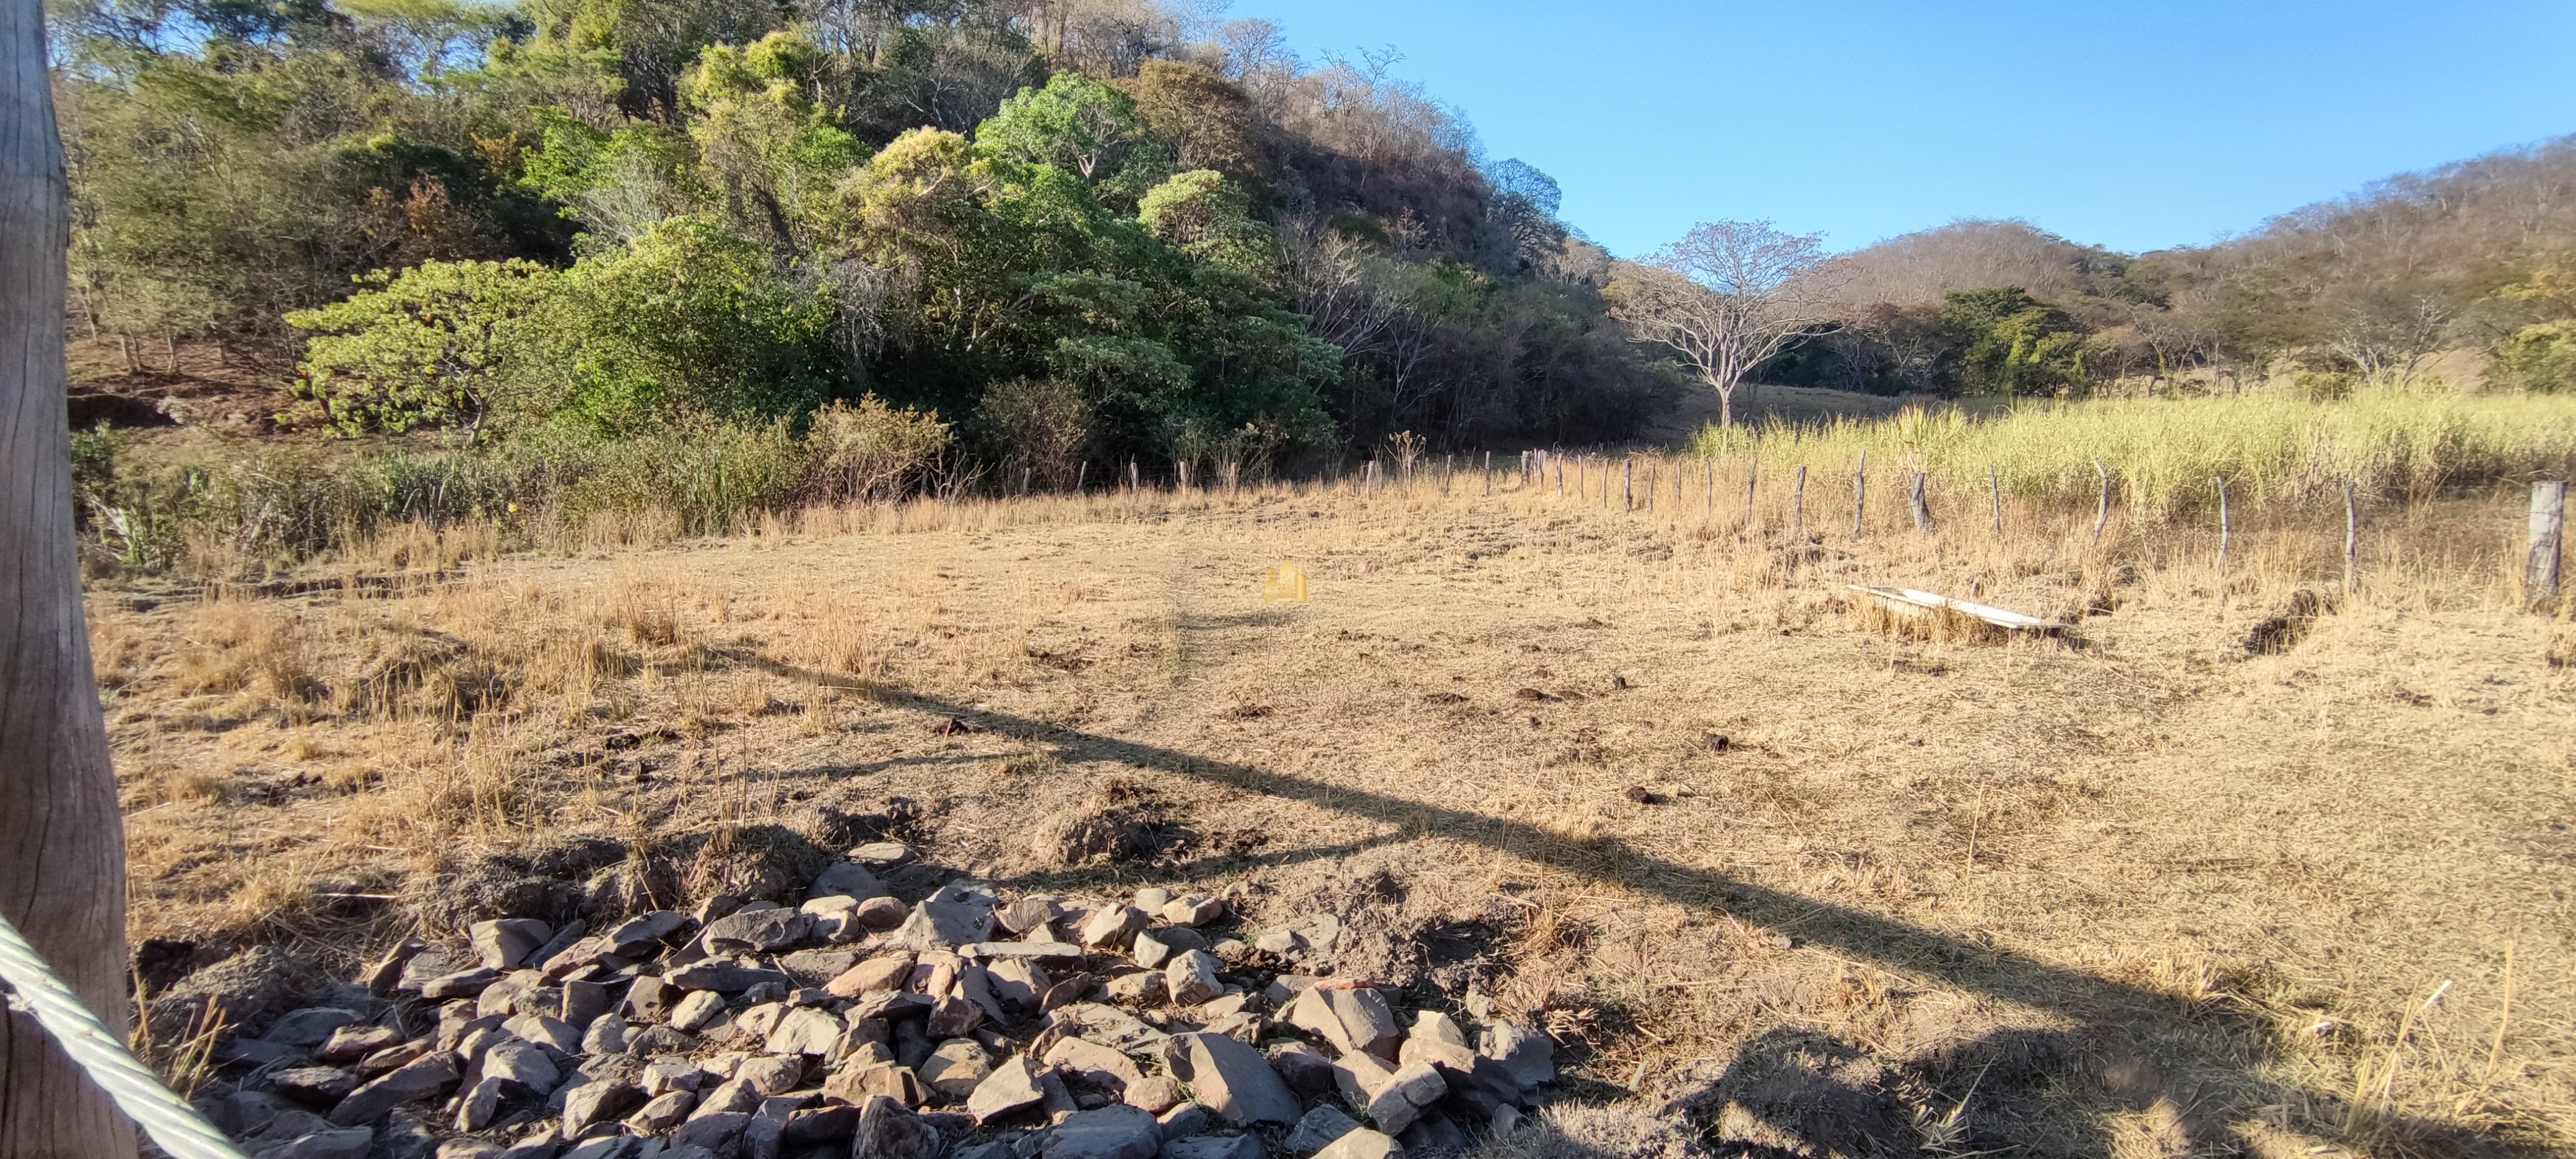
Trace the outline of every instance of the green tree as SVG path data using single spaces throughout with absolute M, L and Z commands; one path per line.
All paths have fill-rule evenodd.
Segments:
M 527 338 L 522 328 L 530 312 L 552 287 L 556 275 L 528 261 L 427 263 L 400 272 L 380 271 L 359 280 L 367 288 L 342 301 L 285 316 L 289 324 L 312 334 L 294 392 L 299 402 L 284 418 L 325 425 L 351 436 L 373 432 L 398 433 L 418 427 L 479 426 Z
M 2076 322 L 2063 311 L 2033 297 L 2018 286 L 1950 293 L 1946 297 L 1937 322 L 1952 335 L 1951 370 L 1955 384 L 1965 392 L 2011 396 L 2067 393 L 2089 386 L 2085 363 L 2094 348 Z

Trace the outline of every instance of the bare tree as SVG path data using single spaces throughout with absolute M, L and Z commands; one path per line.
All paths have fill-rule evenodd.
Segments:
M 86 1004 L 111 1027 L 125 1024 L 125 884 L 122 824 L 86 634 L 73 519 L 66 396 L 66 177 L 47 68 L 42 5 L 13 2 L 0 11 L 0 368 L 0 527 L 0 701 L 0 908 Z M 26 1014 L 0 1014 L 0 1156 L 133 1157 L 137 1147 L 133 1132 L 104 1096 Z
M 1769 221 L 1698 224 L 1678 242 L 1652 255 L 1645 264 L 1626 266 L 1608 290 L 1614 316 L 1627 323 L 1641 339 L 1670 346 L 1687 360 L 1720 396 L 1722 425 L 1731 426 L 1734 394 L 1748 372 L 1795 340 L 1833 320 L 1833 273 L 1818 236 L 1784 233 Z

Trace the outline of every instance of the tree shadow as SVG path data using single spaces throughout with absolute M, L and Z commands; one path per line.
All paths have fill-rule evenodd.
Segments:
M 1053 746 L 1068 760 L 1103 760 L 1195 779 L 1391 825 L 1397 834 L 1352 845 L 1352 851 L 1424 830 L 1648 893 L 1678 905 L 1714 909 L 1756 926 L 1792 933 L 1816 948 L 1944 985 L 2060 1015 L 2076 1028 L 2039 1039 L 2018 1031 L 1980 1041 L 1997 1057 L 2089 1058 L 2091 1077 L 2118 1103 L 2138 1108 L 2175 1107 L 2169 1132 L 2182 1150 L 2241 1151 L 2221 1118 L 2195 1113 L 2209 1099 L 2146 1063 L 2142 1044 L 2178 1045 L 2171 1028 L 2217 1023 L 2232 1050 L 2195 1052 L 2190 1066 L 2263 1091 L 2265 1104 L 2336 1108 L 2341 1096 L 2287 1086 L 2257 1073 L 2271 1057 L 2270 1037 L 2250 1018 L 1867 912 L 1676 863 L 1613 836 L 1576 844 L 1536 826 L 1458 807 L 1338 785 L 993 711 L 946 699 L 879 688 L 872 691 L 882 703 L 964 721 L 977 730 Z M 2541 1157 L 2541 1149 L 2419 1116 L 2381 1117 L 2379 1135 L 2410 1155 Z M 754 661 L 782 678 L 817 681 L 823 674 L 765 658 Z M 1335 855 L 1329 848 L 1298 852 L 1307 859 Z M 1775 1055 L 1791 1046 L 1784 1038 L 1770 1047 Z

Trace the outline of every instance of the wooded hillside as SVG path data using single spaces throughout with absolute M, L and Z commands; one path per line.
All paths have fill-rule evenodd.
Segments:
M 1664 376 L 1607 323 L 1597 291 L 1609 262 L 1557 224 L 1555 183 L 1519 162 L 1487 163 L 1459 115 L 1366 61 L 1299 62 L 1269 23 L 1191 21 L 1139 0 L 528 0 L 511 6 L 424 0 L 86 1 L 55 10 L 57 81 L 74 185 L 74 326 L 138 369 L 203 345 L 297 383 L 287 425 L 357 434 L 436 428 L 525 443 L 614 440 L 693 423 L 804 425 L 819 406 L 871 395 L 957 423 L 960 452 L 1000 477 L 1070 483 L 1084 462 L 1264 462 L 1418 431 L 1445 445 L 1621 437 L 1670 391 Z
M 2549 391 L 2576 383 L 2576 136 L 2381 181 L 2346 198 L 2300 209 L 2217 245 L 2126 255 L 2069 241 L 2018 221 L 1967 221 L 1883 241 L 1847 256 L 1840 293 L 1844 325 L 1772 369 L 1775 378 L 1889 392 L 2076 394 L 2113 382 L 2230 384 L 2268 375 L 2305 376 L 2312 388 L 2332 392 L 2373 376 L 2407 376 L 2437 351 L 2464 350 L 2492 354 L 2489 385 Z

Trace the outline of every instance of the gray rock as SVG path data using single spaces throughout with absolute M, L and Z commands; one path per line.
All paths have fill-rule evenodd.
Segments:
M 1061 907 L 1052 899 L 1041 897 L 1024 897 L 998 909 L 996 916 L 998 925 L 1016 936 L 1025 934 L 1055 920 L 1062 912 Z
M 986 940 L 994 928 L 994 899 L 952 881 L 918 904 L 888 939 L 892 944 L 914 950 L 949 949 Z
M 967 1110 L 980 1124 L 1039 1104 L 1043 1097 L 1038 1081 L 1037 1068 L 1024 1053 L 1007 1060 L 976 1084 L 966 1100 Z
M 1078 937 L 1083 945 L 1096 949 L 1115 950 L 1128 944 L 1133 937 L 1147 927 L 1149 920 L 1145 912 L 1132 906 L 1109 906 L 1095 912 L 1084 922 Z
M 580 1044 L 581 1052 L 587 1054 L 617 1053 L 627 1051 L 629 1036 L 628 1024 L 622 1017 L 612 1012 L 597 1015 L 582 1035 Z
M 634 1151 L 636 1140 L 623 1136 L 609 1136 L 589 1139 L 576 1143 L 562 1152 L 559 1159 L 625 1159 Z
M 502 1151 L 499 1159 L 553 1159 L 560 1146 L 560 1138 L 552 1128 L 543 1128 L 524 1137 Z
M 1228 1135 L 1203 1135 L 1165 1142 L 1160 1151 L 1161 1159 L 1266 1159 L 1265 1149 L 1257 1136 L 1245 1134 Z
M 498 970 L 515 969 L 526 963 L 529 957 L 552 937 L 553 929 L 548 923 L 531 919 L 500 919 L 472 923 L 468 928 L 469 941 L 483 966 Z
M 609 961 L 625 961 L 614 953 L 614 943 L 604 936 L 584 937 L 543 960 L 539 967 L 547 979 L 560 979 L 574 974 L 585 968 Z
M 953 1038 L 940 1044 L 916 1071 L 922 1084 L 949 1100 L 969 1098 L 992 1072 L 990 1061 L 981 1045 L 971 1039 Z
M 1334 1088 L 1333 1064 L 1320 1053 L 1303 1043 L 1287 1043 L 1272 1048 L 1267 1055 L 1272 1067 L 1293 1091 L 1307 1095 L 1322 1094 Z
M 466 1132 L 480 1131 L 490 1124 L 496 1116 L 504 1094 L 505 1083 L 498 1078 L 484 1077 L 458 1096 L 455 1130 Z
M 666 939 L 691 924 L 690 916 L 675 911 L 657 910 L 638 915 L 608 930 L 605 935 L 612 952 L 622 957 L 638 960 L 658 955 Z
M 870 871 L 860 865 L 844 862 L 830 866 L 817 878 L 808 894 L 809 899 L 822 897 L 839 896 L 862 900 L 886 894 L 884 887 Z
M 393 989 L 400 991 L 421 991 L 429 980 L 461 970 L 472 964 L 473 960 L 447 951 L 424 946 L 405 957 Z
M 259 1159 L 364 1159 L 374 1142 L 374 1131 L 364 1127 L 322 1131 L 304 1135 L 291 1141 L 253 1152 Z
M 588 930 L 587 921 L 575 918 L 553 932 L 552 936 L 523 960 L 526 965 L 537 965 L 546 962 L 582 938 Z
M 283 1068 L 272 1073 L 269 1080 L 277 1092 L 308 1106 L 327 1108 L 334 1105 L 357 1089 L 360 1083 L 355 1075 L 338 1067 L 314 1066 Z
M 765 1047 L 772 1054 L 826 1057 L 836 1054 L 844 1034 L 842 1021 L 822 1008 L 801 1007 L 787 1010 L 767 1036 Z
M 1380 992 L 1370 988 L 1310 988 L 1301 993 L 1288 1009 L 1286 1019 L 1294 1026 L 1324 1038 L 1342 1053 L 1364 1052 L 1392 1060 L 1400 1038 L 1393 1014 Z
M 740 911 L 709 924 L 703 934 L 709 949 L 719 953 L 747 950 L 770 952 L 790 948 L 810 937 L 813 930 L 813 917 L 795 910 L 769 909 L 756 911 Z
M 850 1159 L 937 1159 L 944 1146 L 939 1133 L 912 1111 L 892 1099 L 877 1095 L 866 1103 L 854 1132 Z
M 444 1052 L 425 1056 L 360 1087 L 340 1102 L 328 1116 L 335 1126 L 348 1127 L 369 1124 L 383 1117 L 395 1107 L 441 1094 L 458 1081 L 459 1075 L 454 1057 Z
M 1056 1127 L 1043 1151 L 1044 1159 L 1148 1159 L 1158 1153 L 1162 1145 L 1160 1126 L 1153 1116 L 1135 1107 L 1118 1104 L 1074 1114 Z
M 589 1026 L 603 1015 L 610 1013 L 617 1007 L 611 987 L 602 983 L 584 980 L 569 980 L 563 986 L 558 1017 L 569 1024 L 577 1026 Z
M 562 1125 L 566 1133 L 579 1134 L 596 1124 L 613 1122 L 642 1105 L 648 1099 L 640 1088 L 627 1082 L 605 1079 L 594 1080 L 568 1089 L 564 1099 Z
M 337 1029 L 315 1052 L 315 1057 L 327 1063 L 345 1063 L 355 1061 L 403 1041 L 402 1033 L 390 1027 L 366 1025 L 349 1025 Z
M 727 1110 L 719 1115 L 697 1115 L 686 1123 L 680 1123 L 680 1131 L 670 1132 L 670 1146 L 699 1146 L 722 1155 L 742 1134 L 742 1129 L 752 1125 L 752 1115 L 745 1115 L 737 1110 Z
M 438 976 L 427 981 L 420 988 L 423 997 L 436 1000 L 477 995 L 500 977 L 498 970 L 479 967 Z
M 1219 981 L 1217 971 L 1219 963 L 1213 956 L 1202 950 L 1192 950 L 1178 954 L 1165 969 L 1166 986 L 1172 1002 L 1177 1005 L 1194 1006 L 1220 996 L 1223 992 L 1223 984 Z
M 853 1138 L 862 1110 L 857 1106 L 834 1105 L 794 1112 L 787 1120 L 782 1136 L 783 1142 L 791 1146 L 804 1146 L 845 1141 Z
M 729 1079 L 703 1095 L 692 1117 L 730 1113 L 748 1113 L 757 1109 L 763 1096 L 748 1082 L 737 1078 Z
M 685 1121 L 696 1100 L 695 1092 L 674 1090 L 653 1098 L 625 1118 L 624 1125 L 632 1133 L 640 1135 L 653 1135 L 670 1130 Z
M 697 1039 L 686 1033 L 668 1026 L 648 1026 L 629 1035 L 627 1047 L 628 1053 L 640 1056 L 684 1054 L 694 1051 L 699 1045 Z
M 822 987 L 860 962 L 865 955 L 860 951 L 849 949 L 809 949 L 781 955 L 776 963 L 799 987 Z
M 1417 1121 L 1399 1135 L 1399 1142 L 1410 1152 L 1463 1152 L 1467 1147 L 1467 1141 L 1463 1132 L 1446 1115 L 1432 1114 Z
M 669 1016 L 671 1005 L 679 1000 L 684 992 L 655 975 L 642 975 L 633 980 L 619 1009 L 632 1023 L 660 1023 Z
M 1217 1129 L 1224 1121 L 1204 1104 L 1188 1103 L 1171 1108 L 1159 1118 L 1158 1135 L 1165 1142 L 1201 1135 Z
M 768 1057 L 745 1060 L 736 1071 L 733 1080 L 761 1096 L 777 1095 L 793 1089 L 801 1081 L 806 1068 L 803 1058 L 791 1055 L 784 1057 Z
M 333 1007 L 315 1007 L 292 1011 L 280 1017 L 262 1037 L 268 1042 L 302 1048 L 315 1047 L 327 1041 L 339 1029 L 359 1020 L 360 1016 L 356 1011 Z
M 542 1015 L 523 1014 L 506 1020 L 502 1025 L 503 1030 L 523 1040 L 549 1046 L 567 1055 L 583 1053 L 581 1031 L 560 1020 Z
M 441 1143 L 435 1153 L 435 1159 L 499 1159 L 504 1150 L 499 1144 L 488 1140 L 469 1138 L 453 1138 Z
M 1142 971 L 1113 976 L 1104 985 L 1105 991 L 1112 1000 L 1131 1005 L 1159 1005 L 1168 997 L 1167 977 L 1160 972 Z
M 1132 898 L 1132 904 L 1150 914 L 1156 914 L 1173 899 L 1173 895 L 1169 889 L 1149 886 L 1138 889 Z
M 764 984 L 775 984 L 783 989 L 790 985 L 791 979 L 780 971 L 741 965 L 724 959 L 709 959 L 681 967 L 663 976 L 667 982 L 685 989 L 737 993 Z
M 1394 1138 L 1378 1131 L 1363 1128 L 1345 1134 L 1317 1154 L 1313 1159 L 1402 1159 L 1405 1150 Z
M 1324 1103 L 1310 1111 L 1298 1121 L 1285 1140 L 1286 1148 L 1295 1156 L 1311 1156 L 1348 1133 L 1362 1129 L 1359 1123 L 1336 1107 Z
M 1141 1069 L 1124 1053 L 1078 1037 L 1059 1038 L 1044 1054 L 1045 1064 L 1063 1069 L 1072 1077 L 1096 1089 L 1111 1092 L 1123 1092 L 1127 1087 L 1144 1079 Z
M 307 1060 L 307 1053 L 297 1048 L 256 1039 L 236 1038 L 225 1042 L 217 1048 L 216 1057 L 218 1061 L 249 1068 L 274 1065 L 299 1063 Z
M 1296 1097 L 1258 1051 L 1234 1039 L 1207 1033 L 1174 1035 L 1165 1049 L 1173 1076 L 1189 1086 L 1197 1099 L 1237 1126 L 1265 1123 L 1288 1125 L 1298 1121 L 1301 1111 Z
M 498 1079 L 514 1085 L 520 1092 L 549 1095 L 562 1082 L 560 1070 L 545 1050 L 530 1042 L 511 1040 L 495 1044 L 483 1053 L 480 1072 L 486 1079 Z
M 669 1026 L 673 1029 L 689 1033 L 697 1032 L 725 1013 L 726 1004 L 722 994 L 712 990 L 693 990 L 685 993 L 669 1011 Z
M 1226 911 L 1224 900 L 1204 895 L 1191 895 L 1168 902 L 1160 911 L 1162 919 L 1176 926 L 1191 927 L 1203 926 L 1222 917 Z
M 947 1038 L 961 1036 L 970 1032 L 983 1022 L 987 1012 L 975 1003 L 960 997 L 949 996 L 937 999 L 929 1016 L 926 1033 L 935 1038 Z
M 1379 1130 L 1400 1134 L 1447 1094 L 1447 1084 L 1436 1069 L 1426 1063 L 1416 1062 L 1398 1069 L 1370 1095 L 1366 1108 L 1369 1117 Z
M 898 842 L 879 841 L 864 844 L 850 850 L 847 855 L 852 861 L 873 865 L 894 865 L 910 859 L 915 852 L 908 845 Z
M 1555 1077 L 1552 1040 L 1513 1023 L 1500 1021 L 1485 1031 L 1478 1044 L 1478 1053 L 1501 1064 L 1524 1090 L 1552 1082 Z
M 1121 1095 L 1121 1101 L 1158 1116 L 1181 1104 L 1186 1097 L 1179 1083 L 1168 1076 L 1157 1075 L 1144 1078 L 1127 1085 Z
M 1157 938 L 1152 930 L 1134 934 L 1132 942 L 1132 956 L 1136 964 L 1150 970 L 1161 968 L 1173 953 L 1173 947 Z

